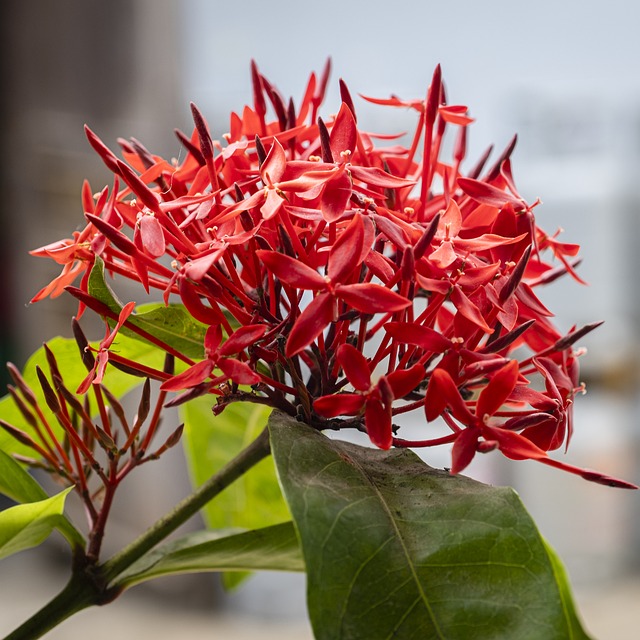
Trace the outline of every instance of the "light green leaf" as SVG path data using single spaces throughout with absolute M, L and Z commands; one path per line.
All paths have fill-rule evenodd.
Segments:
M 181 419 L 185 425 L 183 441 L 193 485 L 198 486 L 220 469 L 251 442 L 263 430 L 271 410 L 261 405 L 246 403 L 233 403 L 218 416 L 214 416 L 211 410 L 214 396 L 206 396 L 190 401 L 181 407 Z M 290 515 L 277 480 L 272 458 L 268 457 L 259 463 L 215 498 L 203 511 L 206 524 L 212 529 L 239 527 L 243 529 L 256 529 L 289 520 Z M 237 573 L 224 575 L 225 586 L 232 589 L 245 577 Z
M 56 337 L 46 343 L 53 352 L 67 388 L 74 392 L 88 373 L 82 362 L 76 340 Z M 162 369 L 165 356 L 164 352 L 152 345 L 119 334 L 111 347 L 119 354 L 153 368 Z M 47 406 L 36 375 L 36 364 L 48 373 L 48 368 L 44 348 L 39 348 L 28 360 L 23 371 L 23 377 L 35 394 L 40 406 L 56 435 L 61 436 L 63 432 Z M 143 382 L 142 378 L 130 375 L 108 365 L 104 379 L 104 384 L 118 399 Z M 8 423 L 32 435 L 33 431 L 16 406 L 10 396 L 6 396 L 0 400 L 0 416 Z M 24 445 L 17 443 L 5 430 L 0 429 L 0 449 L 12 453 L 18 453 L 34 458 L 34 452 Z M 87 394 L 91 401 L 91 394 Z
M 41 544 L 55 528 L 59 527 L 64 519 L 63 512 L 66 495 L 72 490 L 71 486 L 55 496 L 40 501 L 14 506 L 0 512 L 0 559 L 18 552 Z
M 0 492 L 17 502 L 24 503 L 32 503 L 46 500 L 48 496 L 44 490 L 30 474 L 10 456 L 0 449 Z M 85 546 L 83 537 L 66 517 L 61 515 L 56 525 L 72 546 Z
M 188 357 L 201 360 L 204 356 L 204 338 L 207 326 L 194 319 L 182 304 L 171 304 L 167 306 L 159 303 L 150 303 L 143 305 L 139 305 L 129 319 L 131 323 L 167 344 Z M 119 313 L 123 306 L 106 282 L 104 272 L 104 263 L 101 259 L 97 258 L 91 271 L 88 283 L 88 290 L 91 296 L 104 303 L 115 313 Z M 123 327 L 120 332 L 136 340 L 144 340 L 139 335 Z
M 473 640 L 581 640 L 588 639 L 575 614 L 565 576 L 559 572 L 532 520 L 512 489 L 492 487 L 430 468 L 409 450 L 379 451 L 334 440 L 282 414 L 274 413 L 270 419 L 271 445 L 281 483 L 298 530 L 308 575 L 308 609 L 317 640 L 340 640 L 370 638 Z
M 45 491 L 31 475 L 18 463 L 10 456 L 0 449 L 0 492 L 19 503 L 40 501 L 48 497 Z
M 304 563 L 292 521 L 264 528 L 240 533 L 232 529 L 212 531 L 205 531 L 189 534 L 175 541 L 161 546 L 144 556 L 118 578 L 118 585 L 126 588 L 161 576 L 200 572 L 269 570 L 282 571 L 304 571 Z

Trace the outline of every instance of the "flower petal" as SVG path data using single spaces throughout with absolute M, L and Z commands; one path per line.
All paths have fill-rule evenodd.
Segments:
M 323 396 L 315 400 L 313 404 L 314 410 L 320 415 L 327 418 L 331 418 L 343 415 L 358 415 L 364 406 L 365 400 L 363 396 L 358 394 L 344 393 Z
M 362 353 L 350 344 L 342 344 L 337 351 L 337 359 L 343 369 L 346 376 L 350 383 L 359 391 L 367 391 L 371 388 L 370 370 L 368 362 Z
M 321 293 L 312 300 L 295 322 L 288 337 L 285 352 L 287 357 L 292 357 L 301 351 L 317 338 L 333 319 L 334 299 L 329 293 Z
M 383 286 L 372 283 L 359 283 L 351 285 L 339 285 L 336 289 L 336 295 L 356 310 L 366 313 L 389 312 L 399 311 L 411 305 L 411 301 L 397 293 Z

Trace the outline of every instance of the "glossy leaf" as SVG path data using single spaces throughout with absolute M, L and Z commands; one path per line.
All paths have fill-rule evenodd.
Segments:
M 55 496 L 36 502 L 22 504 L 6 509 L 0 513 L 0 559 L 26 549 L 38 546 L 48 537 L 55 528 L 59 527 L 63 516 L 64 503 L 66 496 L 73 488 L 69 487 Z
M 308 575 L 308 609 L 317 639 L 402 638 L 492 639 L 557 638 L 587 639 L 571 602 L 566 579 L 513 489 L 491 487 L 426 466 L 411 450 L 379 451 L 333 440 L 279 413 L 270 419 L 272 453 L 299 534 Z
M 0 492 L 18 503 L 32 503 L 46 500 L 48 496 L 44 490 L 38 483 L 23 467 L 4 451 L 0 450 Z M 82 536 L 65 516 L 60 516 L 56 526 L 72 546 L 84 546 L 84 540 Z
M 181 407 L 181 419 L 185 425 L 183 440 L 193 486 L 198 486 L 219 470 L 234 456 L 247 446 L 262 430 L 266 423 L 270 410 L 263 406 L 244 403 L 235 403 L 229 406 L 218 416 L 214 416 L 211 409 L 214 400 L 213 396 L 205 396 L 191 401 Z M 235 527 L 246 529 L 256 529 L 289 520 L 290 516 L 276 477 L 273 461 L 270 457 L 259 463 L 219 495 L 204 508 L 203 515 L 207 526 L 212 529 Z M 233 586 L 239 576 L 225 576 L 226 586 Z
M 229 529 L 191 533 L 177 540 L 163 545 L 152 551 L 131 566 L 118 580 L 118 585 L 126 588 L 162 576 L 201 572 L 270 570 L 279 571 L 304 571 L 304 563 L 293 523 L 289 521 L 278 525 L 245 532 Z
M 129 322 L 169 345 L 178 351 L 191 358 L 204 358 L 203 341 L 207 326 L 196 320 L 181 304 L 171 304 L 167 306 L 160 304 L 138 305 L 135 313 L 129 317 Z M 104 264 L 101 260 L 97 259 L 89 277 L 88 288 L 90 295 L 106 305 L 116 313 L 120 313 L 123 305 L 117 298 L 106 282 L 104 274 Z M 122 333 L 138 340 L 143 338 L 124 327 Z

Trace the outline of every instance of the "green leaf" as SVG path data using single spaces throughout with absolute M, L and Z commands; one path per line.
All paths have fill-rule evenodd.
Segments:
M 19 503 L 40 501 L 48 497 L 45 491 L 31 475 L 18 463 L 10 456 L 0 449 L 0 492 Z
M 163 545 L 152 551 L 135 563 L 117 579 L 118 585 L 126 588 L 162 576 L 199 572 L 271 570 L 280 571 L 304 571 L 304 563 L 292 521 L 256 530 L 239 533 L 235 530 L 203 531 L 187 535 L 175 541 Z
M 0 450 L 0 492 L 17 502 L 24 503 L 32 503 L 46 500 L 48 497 L 45 491 L 29 473 L 9 455 Z M 82 535 L 65 516 L 60 516 L 56 526 L 73 547 L 78 546 L 84 546 L 84 539 Z
M 159 303 L 150 303 L 143 305 L 139 305 L 129 319 L 132 324 L 169 345 L 188 357 L 201 360 L 204 356 L 204 338 L 207 326 L 194 319 L 182 304 L 170 304 L 166 306 Z M 115 313 L 119 314 L 123 306 L 106 282 L 104 271 L 104 262 L 96 256 L 96 261 L 91 271 L 88 282 L 88 291 L 91 296 L 104 303 Z M 145 340 L 140 336 L 123 326 L 121 333 L 137 340 Z
M 46 343 L 53 352 L 67 388 L 74 392 L 88 373 L 82 362 L 76 340 L 57 337 Z M 162 369 L 165 356 L 164 352 L 152 345 L 119 334 L 111 347 L 118 353 L 152 368 Z M 47 406 L 36 373 L 36 364 L 48 373 L 48 367 L 44 348 L 39 348 L 28 360 L 23 371 L 23 377 L 35 394 L 43 413 L 57 436 L 62 437 L 62 431 L 53 415 Z M 143 379 L 123 372 L 108 365 L 104 379 L 104 384 L 118 399 L 140 384 Z M 10 395 L 0 399 L 0 416 L 9 423 L 33 436 L 34 432 L 15 405 Z M 19 443 L 6 432 L 0 428 L 0 449 L 12 453 L 18 453 L 32 457 L 36 454 L 31 449 Z M 91 394 L 87 396 L 92 399 Z
M 71 486 L 55 496 L 40 501 L 14 506 L 0 512 L 0 559 L 18 552 L 41 544 L 50 534 L 54 529 L 61 526 L 61 521 L 64 520 L 63 512 L 66 495 L 71 491 Z
M 314 631 L 319 640 L 374 638 L 509 640 L 583 640 L 588 638 L 576 617 L 566 580 L 515 492 L 508 488 L 496 488 L 430 468 L 409 450 L 379 451 L 335 440 L 276 412 L 270 419 L 271 445 L 281 483 L 298 530 L 308 574 L 308 608 Z
M 190 401 L 181 407 L 181 420 L 185 425 L 183 441 L 193 485 L 198 486 L 220 469 L 251 442 L 263 430 L 271 410 L 261 405 L 248 403 L 233 403 L 218 416 L 214 416 L 211 409 L 214 397 L 209 395 Z M 290 519 L 290 515 L 279 486 L 272 458 L 268 457 L 259 463 L 209 503 L 203 511 L 206 524 L 212 529 L 235 527 L 246 529 L 257 529 Z M 225 587 L 232 588 L 246 577 L 236 573 L 224 575 Z

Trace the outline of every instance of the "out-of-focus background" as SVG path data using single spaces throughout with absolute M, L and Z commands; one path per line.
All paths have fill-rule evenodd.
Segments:
M 28 306 L 29 298 L 56 274 L 56 266 L 26 255 L 28 250 L 68 235 L 83 223 L 79 192 L 85 177 L 98 192 L 111 178 L 84 138 L 82 125 L 86 122 L 114 149 L 117 137 L 138 137 L 152 151 L 170 157 L 182 153 L 172 129 L 190 130 L 189 101 L 196 102 L 218 135 L 228 128 L 228 113 L 251 100 L 249 65 L 252 58 L 281 92 L 299 102 L 309 71 L 320 71 L 330 54 L 334 70 L 324 111 L 331 114 L 339 108 L 337 81 L 342 76 L 354 95 L 423 97 L 436 64 L 441 62 L 450 102 L 467 104 L 477 121 L 470 130 L 469 165 L 492 142 L 499 152 L 517 131 L 520 139 L 513 160 L 516 182 L 527 200 L 543 199 L 536 211 L 540 223 L 549 233 L 563 227 L 565 240 L 582 244 L 584 288 L 569 279 L 555 284 L 542 296 L 563 328 L 603 319 L 607 323 L 582 341 L 589 351 L 582 361 L 589 393 L 576 402 L 576 433 L 566 460 L 640 482 L 640 430 L 638 426 L 640 339 L 640 39 L 637 34 L 640 9 L 626 0 L 609 0 L 444 2 L 339 0 L 321 2 L 169 0 L 6 0 L 1 3 L 0 234 L 0 358 L 22 365 L 27 355 L 53 334 L 69 335 L 68 319 L 76 304 L 64 298 Z M 479 479 L 516 487 L 542 531 L 566 563 L 587 628 L 599 639 L 635 639 L 640 621 L 640 495 L 593 485 L 536 463 L 509 463 L 494 455 L 482 457 L 469 474 Z M 223 593 L 214 577 L 176 578 L 131 592 L 105 610 L 88 610 L 51 634 L 50 638 L 123 637 L 311 638 L 304 611 L 304 579 L 300 576 L 260 575 L 231 595 Z M 0 578 L 0 632 L 7 632 L 53 595 L 64 579 L 56 570 L 59 547 L 53 542 L 43 550 L 23 553 L 3 562 Z M 119 507 L 119 520 L 110 532 L 114 548 L 128 540 L 189 491 L 187 474 L 178 451 L 162 468 L 143 471 Z M 381 121 L 387 112 L 357 99 L 358 120 L 370 131 L 411 128 L 413 115 L 398 113 L 393 124 Z M 430 464 L 446 466 L 448 451 L 426 452 Z M 37 561 L 51 566 L 51 577 L 40 576 Z

